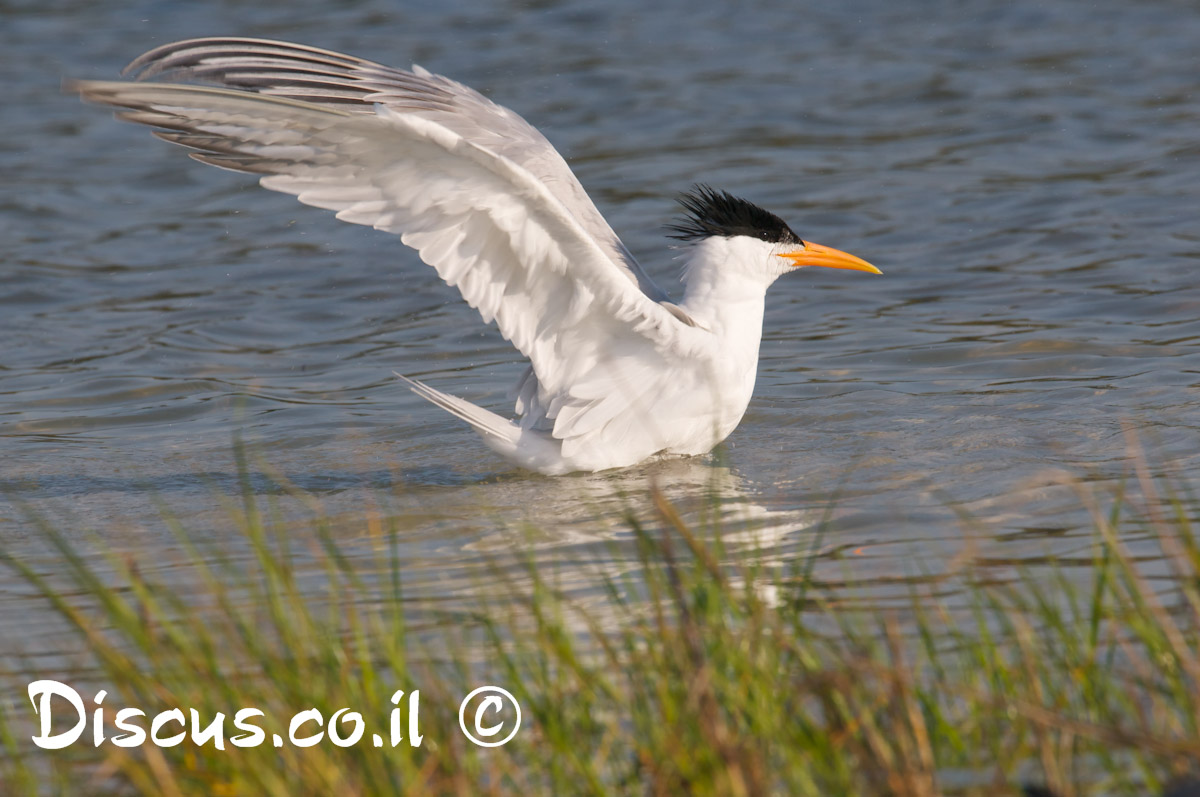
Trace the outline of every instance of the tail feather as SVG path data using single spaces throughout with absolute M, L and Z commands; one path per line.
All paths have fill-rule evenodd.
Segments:
M 553 438 L 550 434 L 533 430 L 524 430 L 516 423 L 460 398 L 446 394 L 418 381 L 394 372 L 397 377 L 404 381 L 413 392 L 469 424 L 490 448 L 519 466 L 550 475 L 567 473 L 579 469 L 562 457 L 561 442 Z
M 397 377 L 405 382 L 413 392 L 454 415 L 469 424 L 481 434 L 495 438 L 497 442 L 511 446 L 515 446 L 521 432 L 520 428 L 511 421 L 467 401 L 437 390 L 421 382 L 394 372 Z

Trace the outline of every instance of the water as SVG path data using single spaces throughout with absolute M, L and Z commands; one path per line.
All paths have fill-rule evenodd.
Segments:
M 654 480 L 694 518 L 713 480 L 732 508 L 731 532 L 759 527 L 784 557 L 820 550 L 818 574 L 884 602 L 916 556 L 933 572 L 963 549 L 957 505 L 974 515 L 995 569 L 1086 551 L 1088 518 L 1056 473 L 1112 482 L 1125 471 L 1126 425 L 1142 429 L 1159 468 L 1186 478 L 1200 461 L 1200 226 L 1200 10 L 1187 3 L 858 2 L 808 8 L 783 3 L 723 8 L 684 3 L 511 2 L 480 11 L 476 3 L 297 2 L 275 7 L 169 2 L 8 3 L 0 1 L 0 73 L 7 88 L 0 140 L 0 342 L 0 540 L 19 552 L 40 550 L 31 510 L 73 535 L 90 528 L 113 547 L 167 560 L 176 548 L 160 517 L 165 503 L 196 536 L 229 534 L 220 494 L 236 492 L 235 434 L 253 446 L 252 484 L 299 518 L 307 511 L 277 487 L 287 480 L 319 499 L 351 537 L 362 534 L 373 511 L 400 519 L 406 574 L 417 593 L 447 594 L 474 582 L 480 554 L 535 544 L 539 562 L 585 554 L 620 568 L 621 512 Z M 58 91 L 63 77 L 111 79 L 136 54 L 172 39 L 221 33 L 288 38 L 404 66 L 414 61 L 478 88 L 537 124 L 562 151 L 623 240 L 669 290 L 678 270 L 661 228 L 674 215 L 673 196 L 699 180 L 744 196 L 782 214 L 802 236 L 856 253 L 883 268 L 884 277 L 829 271 L 782 278 L 770 292 L 756 398 L 720 457 L 649 464 L 626 472 L 552 479 L 516 471 L 486 451 L 468 429 L 399 385 L 393 369 L 508 414 L 506 392 L 523 367 L 516 353 L 392 236 L 349 225 L 236 176 L 190 163 L 181 152 Z M 29 633 L 25 612 L 6 612 L 1 634 Z M 829 533 L 815 543 L 813 527 L 834 506 Z M 8 606 L 28 611 L 24 595 L 6 588 Z M 539 528 L 534 544 L 510 530 Z

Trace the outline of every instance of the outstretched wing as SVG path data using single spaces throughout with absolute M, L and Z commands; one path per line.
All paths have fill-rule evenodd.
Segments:
M 155 127 L 160 138 L 197 150 L 191 157 L 215 166 L 261 175 L 262 186 L 295 195 L 304 203 L 336 211 L 339 219 L 396 233 L 507 338 L 531 361 L 537 386 L 517 407 L 554 420 L 554 435 L 565 440 L 594 431 L 632 403 L 647 386 L 641 380 L 669 361 L 685 360 L 702 351 L 704 334 L 673 313 L 599 214 L 557 152 L 524 119 L 454 81 L 417 69 L 407 72 L 315 48 L 256 39 L 199 39 L 162 46 L 137 59 L 126 69 L 140 78 L 171 75 L 219 83 L 221 87 L 176 84 L 84 81 L 70 85 L 87 100 L 121 108 L 118 117 Z
M 249 38 L 202 38 L 171 43 L 155 48 L 131 62 L 122 73 L 137 80 L 170 78 L 201 82 L 340 108 L 352 113 L 374 114 L 376 103 L 432 121 L 484 150 L 507 159 L 541 182 L 618 266 L 628 271 L 645 293 L 657 302 L 669 298 L 647 275 L 602 216 L 560 154 L 539 131 L 514 112 L 495 103 L 465 85 L 415 66 L 410 73 L 356 57 L 299 44 Z

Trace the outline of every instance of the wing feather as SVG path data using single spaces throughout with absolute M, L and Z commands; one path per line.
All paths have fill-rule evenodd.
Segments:
M 177 43 L 152 51 L 129 66 L 139 77 L 172 76 L 221 81 L 229 88 L 163 83 L 83 82 L 72 85 L 85 99 L 121 108 L 121 118 L 155 127 L 160 138 L 196 150 L 191 156 L 211 165 L 259 175 L 263 187 L 296 195 L 303 203 L 335 211 L 339 219 L 396 233 L 532 362 L 532 377 L 522 380 L 516 405 L 528 429 L 551 424 L 567 456 L 657 388 L 674 365 L 700 355 L 707 336 L 663 305 L 651 282 L 650 293 L 640 287 L 646 280 L 553 148 L 525 120 L 465 87 L 424 71 L 405 72 L 314 48 L 255 40 L 225 39 Z
M 656 302 L 670 299 L 648 276 L 601 215 L 559 153 L 539 131 L 514 112 L 496 104 L 469 87 L 416 66 L 409 72 L 356 57 L 305 45 L 242 37 L 213 37 L 169 43 L 143 54 L 126 67 L 123 73 L 139 80 L 166 78 L 211 82 L 217 85 L 334 106 L 358 113 L 372 113 L 377 104 L 424 116 L 483 148 L 515 163 L 539 180 L 572 214 L 608 255 Z

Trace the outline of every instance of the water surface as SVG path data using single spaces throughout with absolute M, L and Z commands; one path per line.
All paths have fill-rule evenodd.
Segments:
M 1200 227 L 1200 8 L 1166 0 L 1137 3 L 854 2 L 832 8 L 771 2 L 716 9 L 685 3 L 467 2 L 367 3 L 298 2 L 277 8 L 172 2 L 0 3 L 0 72 L 8 89 L 0 139 L 0 455 L 0 538 L 18 551 L 40 548 L 32 511 L 71 533 L 94 530 L 114 546 L 169 561 L 176 548 L 161 519 L 164 504 L 197 536 L 229 534 L 228 511 L 216 497 L 238 491 L 234 436 L 252 446 L 251 486 L 300 518 L 309 511 L 279 486 L 288 482 L 318 499 L 353 539 L 372 512 L 399 520 L 409 583 L 439 596 L 470 588 L 479 552 L 535 547 L 539 562 L 585 555 L 620 570 L 628 534 L 619 519 L 653 480 L 695 518 L 713 484 L 732 506 L 729 532 L 758 527 L 783 558 L 820 551 L 818 574 L 883 601 L 896 581 L 953 560 L 966 533 L 955 506 L 975 516 L 995 569 L 1086 551 L 1088 518 L 1056 473 L 1114 482 L 1125 472 L 1126 425 L 1141 429 L 1159 467 L 1186 478 L 1200 461 Z M 345 224 L 236 175 L 195 165 L 177 150 L 58 91 L 63 77 L 111 79 L 136 54 L 172 39 L 219 33 L 287 38 L 405 66 L 414 61 L 474 86 L 537 124 L 562 151 L 623 240 L 668 290 L 677 291 L 677 264 L 664 236 L 676 194 L 699 180 L 744 196 L 783 215 L 803 237 L 854 252 L 883 268 L 884 276 L 810 271 L 779 280 L 769 296 L 756 398 L 719 456 L 650 464 L 624 472 L 552 479 L 517 471 L 486 451 L 466 426 L 409 393 L 391 374 L 397 370 L 508 415 L 507 390 L 523 368 L 519 355 L 393 236 Z M 0 633 L 28 633 L 28 624 L 9 619 Z M 537 528 L 532 544 L 512 530 Z

